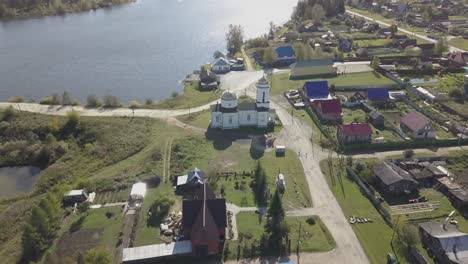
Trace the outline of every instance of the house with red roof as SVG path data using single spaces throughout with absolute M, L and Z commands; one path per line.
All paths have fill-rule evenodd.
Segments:
M 400 119 L 400 127 L 403 131 L 411 134 L 413 139 L 432 139 L 436 138 L 436 130 L 434 126 L 428 118 L 422 114 L 416 111 L 412 111 L 405 115 Z
M 313 103 L 314 109 L 318 116 L 323 122 L 327 122 L 340 123 L 342 122 L 342 110 L 341 103 L 339 99 L 332 99 L 328 100 L 314 100 Z
M 348 124 L 344 124 L 337 127 L 337 138 L 339 143 L 342 144 L 365 143 L 370 143 L 372 136 L 372 130 L 371 126 L 367 123 L 352 123 Z

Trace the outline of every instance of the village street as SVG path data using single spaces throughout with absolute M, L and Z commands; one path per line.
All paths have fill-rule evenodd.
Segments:
M 283 128 L 277 136 L 278 140 L 297 153 L 302 163 L 309 187 L 313 203 L 313 207 L 286 212 L 290 216 L 300 216 L 315 215 L 319 216 L 331 233 L 336 243 L 336 248 L 330 252 L 316 253 L 301 253 L 299 257 L 292 253 L 291 259 L 299 263 L 369 263 L 367 257 L 356 236 L 328 185 L 319 165 L 320 161 L 328 157 L 328 153 L 321 150 L 317 143 L 311 141 L 313 131 L 311 127 L 303 123 L 298 119 L 292 116 L 289 110 L 290 106 L 286 99 L 280 95 L 272 99 L 271 108 L 275 109 L 278 116 L 282 122 Z M 92 109 L 81 107 L 68 107 L 21 103 L 0 103 L 0 108 L 4 108 L 10 105 L 20 110 L 52 115 L 64 115 L 72 109 L 78 112 L 83 116 L 132 116 L 132 110 L 123 108 L 110 110 Z M 263 71 L 230 74 L 223 76 L 224 80 L 223 89 L 230 90 L 240 95 L 255 96 L 255 88 L 254 84 L 262 75 Z M 152 110 L 140 109 L 135 111 L 135 116 L 165 119 L 174 124 L 187 129 L 202 133 L 201 129 L 188 126 L 173 117 L 189 113 L 187 109 L 179 110 Z M 374 157 L 384 158 L 384 156 L 401 154 L 401 151 L 384 152 L 356 155 L 355 158 Z M 247 211 L 254 211 L 258 208 L 236 208 L 228 206 L 230 210 Z M 453 147 L 451 148 L 439 148 L 436 153 L 445 153 L 450 150 L 456 150 L 461 148 Z M 192 113 L 210 108 L 208 104 L 203 106 L 191 109 Z M 430 152 L 430 150 L 416 150 L 416 152 Z M 259 259 L 249 263 L 260 263 Z
M 438 41 L 422 35 L 411 32 L 411 31 L 400 28 L 398 28 L 398 31 L 400 31 L 411 36 L 414 36 L 423 39 L 432 43 L 434 43 Z M 379 20 L 376 20 L 370 17 L 362 15 L 358 13 L 352 11 L 346 10 L 347 13 L 357 16 L 361 17 L 367 20 L 374 21 L 380 24 L 381 25 L 388 27 L 391 25 L 389 24 Z M 465 52 L 465 50 L 458 48 L 457 48 L 453 46 L 449 46 L 449 51 L 452 52 Z

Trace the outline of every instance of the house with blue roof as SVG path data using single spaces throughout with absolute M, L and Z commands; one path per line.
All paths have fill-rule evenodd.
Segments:
M 277 60 L 277 64 L 279 65 L 288 66 L 296 62 L 296 57 L 295 52 L 292 46 L 288 45 L 286 46 L 280 46 L 275 49 L 278 59 Z
M 309 81 L 305 83 L 303 87 L 304 95 L 308 98 L 311 103 L 315 100 L 332 99 L 329 93 L 328 81 L 324 80 L 326 81 Z
M 386 104 L 390 101 L 389 90 L 387 89 L 379 88 L 375 88 L 373 89 L 369 89 L 367 92 L 369 102 L 374 105 L 379 105 Z

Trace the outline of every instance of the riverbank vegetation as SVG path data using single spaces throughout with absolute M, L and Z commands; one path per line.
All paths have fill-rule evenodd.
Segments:
M 67 13 L 81 12 L 103 8 L 125 3 L 133 2 L 135 0 L 34 0 L 16 1 L 0 0 L 0 19 L 5 19 L 40 16 L 63 15 Z

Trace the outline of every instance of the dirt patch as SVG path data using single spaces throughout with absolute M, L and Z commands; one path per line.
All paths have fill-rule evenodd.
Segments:
M 58 259 L 63 259 L 71 257 L 76 255 L 79 251 L 84 252 L 99 245 L 103 235 L 104 228 L 97 228 L 95 229 L 85 229 L 81 230 L 71 233 L 66 233 L 61 236 L 58 243 L 56 252 Z

